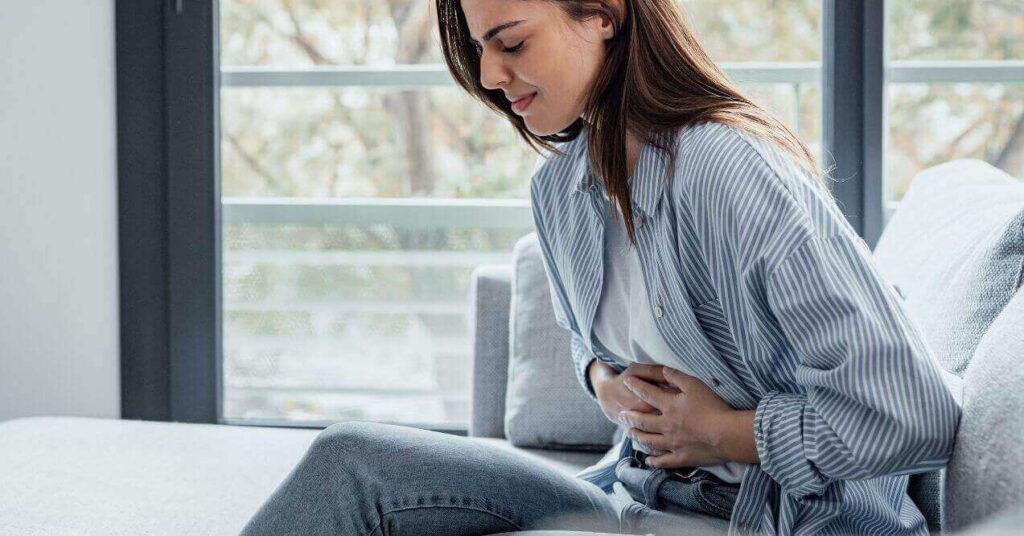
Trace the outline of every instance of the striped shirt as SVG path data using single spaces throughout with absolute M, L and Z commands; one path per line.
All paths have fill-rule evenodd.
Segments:
M 948 463 L 961 408 L 945 383 L 931 351 L 894 290 L 880 275 L 867 246 L 814 178 L 771 143 L 719 122 L 704 122 L 657 136 L 642 148 L 630 182 L 638 253 L 656 325 L 674 353 L 686 360 L 693 374 L 736 410 L 755 410 L 754 435 L 760 462 L 746 468 L 730 523 L 730 533 L 785 534 L 928 534 L 925 519 L 906 491 L 908 474 L 934 470 Z M 596 358 L 620 372 L 624 367 L 594 342 L 593 323 L 603 281 L 603 216 L 600 183 L 588 169 L 585 131 L 540 163 L 530 182 L 533 213 L 558 325 L 571 332 L 570 351 L 581 387 L 597 401 L 585 369 Z M 609 491 L 614 480 L 614 457 L 609 456 L 577 475 Z M 657 145 L 665 146 L 676 157 L 673 165 Z M 619 455 L 628 455 L 628 440 Z

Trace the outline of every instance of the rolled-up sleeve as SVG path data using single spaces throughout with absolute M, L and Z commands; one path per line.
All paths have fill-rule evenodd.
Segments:
M 866 245 L 856 237 L 843 232 L 832 237 L 810 237 L 792 250 L 764 276 L 768 304 L 797 356 L 794 374 L 800 392 L 769 391 L 757 404 L 754 421 L 756 447 L 764 470 L 791 495 L 821 494 L 833 480 L 859 479 L 930 471 L 948 463 L 961 411 L 921 335 L 899 302 L 899 298 L 875 268 Z

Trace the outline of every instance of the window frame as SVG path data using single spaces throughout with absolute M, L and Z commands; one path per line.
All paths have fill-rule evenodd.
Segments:
M 885 6 L 884 0 L 867 0 L 852 2 L 845 0 L 823 0 L 823 71 L 822 76 L 824 164 L 826 168 L 834 166 L 831 176 L 841 181 L 830 183 L 838 204 L 851 225 L 873 250 L 883 227 L 883 171 L 885 140 Z
M 219 103 L 216 87 L 218 63 L 218 2 L 150 1 L 118 0 L 115 7 L 118 153 L 119 260 L 121 344 L 121 418 L 129 419 L 210 423 L 221 422 L 221 373 L 219 148 L 217 143 Z

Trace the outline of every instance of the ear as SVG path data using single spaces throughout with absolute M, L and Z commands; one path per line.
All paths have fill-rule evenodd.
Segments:
M 621 28 L 626 15 L 626 6 L 624 0 L 601 0 L 602 5 L 600 19 L 600 35 L 603 40 L 613 39 Z

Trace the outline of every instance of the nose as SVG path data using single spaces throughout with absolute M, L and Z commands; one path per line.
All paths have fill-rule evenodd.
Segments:
M 480 71 L 481 85 L 487 89 L 492 90 L 496 89 L 503 85 L 508 85 L 510 81 L 510 72 L 500 59 L 484 50 L 481 54 L 480 61 Z

